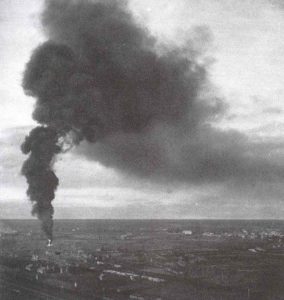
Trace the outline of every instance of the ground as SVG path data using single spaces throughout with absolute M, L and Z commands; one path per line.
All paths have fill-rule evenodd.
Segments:
M 41 231 L 37 220 L 11 220 L 2 222 L 11 230 L 2 231 L 0 239 L 0 299 L 6 300 L 27 299 L 106 299 L 118 300 L 122 299 L 155 300 L 190 299 L 215 300 L 238 299 L 273 300 L 284 299 L 284 221 L 217 221 L 135 220 L 121 221 L 115 220 L 55 220 L 54 239 L 51 247 L 47 247 L 47 239 Z

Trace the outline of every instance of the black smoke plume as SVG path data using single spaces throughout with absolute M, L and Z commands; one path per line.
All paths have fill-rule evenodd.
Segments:
M 145 134 L 158 123 L 173 124 L 190 124 L 193 128 L 199 118 L 195 116 L 199 113 L 194 103 L 206 75 L 205 69 L 201 66 L 185 57 L 181 51 L 166 51 L 159 55 L 155 50 L 155 39 L 144 29 L 137 25 L 125 5 L 112 1 L 101 2 L 83 1 L 47 1 L 42 20 L 46 33 L 49 39 L 34 51 L 24 73 L 23 86 L 26 93 L 37 99 L 33 118 L 42 125 L 32 130 L 22 146 L 22 152 L 31 154 L 23 165 L 22 173 L 26 176 L 29 187 L 27 193 L 34 204 L 33 212 L 42 222 L 43 229 L 48 237 L 52 237 L 52 224 L 53 208 L 51 203 L 53 199 L 58 180 L 52 169 L 54 156 L 61 151 L 60 140 L 71 132 L 75 143 L 85 140 L 91 143 L 102 141 L 108 137 L 118 134 L 134 135 Z M 189 109 L 196 112 L 189 115 Z
M 49 239 L 52 240 L 53 214 L 53 208 L 51 202 L 54 198 L 54 193 L 58 183 L 58 179 L 52 169 L 52 162 L 54 155 L 60 152 L 60 148 L 57 144 L 58 134 L 53 128 L 40 126 L 33 129 L 27 137 L 21 147 L 23 153 L 27 154 L 30 153 L 30 155 L 23 165 L 22 172 L 26 177 L 29 186 L 27 193 L 33 204 L 32 214 L 37 216 L 41 221 L 43 230 Z
M 106 165 L 141 176 L 149 176 L 161 179 L 195 182 L 225 181 L 234 178 L 265 177 L 267 173 L 273 173 L 273 166 L 261 159 L 251 159 L 254 150 L 253 145 L 248 145 L 246 137 L 238 132 L 218 130 L 212 126 L 212 122 L 223 114 L 225 106 L 211 93 L 206 68 L 200 61 L 197 52 L 160 46 L 146 29 L 138 25 L 129 11 L 124 1 L 52 0 L 47 2 L 42 17 L 42 23 L 48 40 L 37 48 L 32 55 L 26 67 L 23 80 L 23 87 L 26 93 L 36 98 L 36 103 L 33 118 L 42 125 L 34 129 L 23 144 L 24 153 L 31 153 L 23 168 L 23 173 L 27 178 L 29 186 L 28 193 L 34 204 L 33 212 L 39 217 L 48 236 L 51 236 L 53 208 L 51 204 L 58 181 L 52 169 L 54 155 L 62 151 L 65 137 L 71 136 L 75 145 L 84 140 L 80 147 L 80 153 L 91 159 L 95 159 Z M 279 174 L 283 175 L 282 170 L 277 170 Z

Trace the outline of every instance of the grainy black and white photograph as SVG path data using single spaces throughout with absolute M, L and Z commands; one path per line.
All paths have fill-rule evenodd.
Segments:
M 284 39 L 284 2 L 280 0 L 0 0 L 0 270 L 0 300 L 269 300 L 284 300 Z

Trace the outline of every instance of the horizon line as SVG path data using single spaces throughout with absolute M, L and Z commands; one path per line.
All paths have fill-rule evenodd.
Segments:
M 107 220 L 120 221 L 284 221 L 284 218 L 231 218 L 55 218 L 54 221 L 67 221 L 71 220 L 92 221 L 99 221 L 104 220 L 109 221 Z M 41 221 L 35 218 L 0 218 L 0 221 L 8 221 L 15 220 L 19 221 L 23 220 L 30 221 Z

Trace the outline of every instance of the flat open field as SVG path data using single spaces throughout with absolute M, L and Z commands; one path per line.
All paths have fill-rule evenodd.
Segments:
M 54 240 L 51 247 L 47 247 L 47 240 L 40 230 L 40 223 L 35 220 L 2 220 L 0 230 L 0 299 L 98 299 L 179 300 L 187 299 L 206 300 L 246 299 L 265 300 L 284 299 L 284 221 L 274 221 L 176 220 L 55 220 L 54 229 Z

